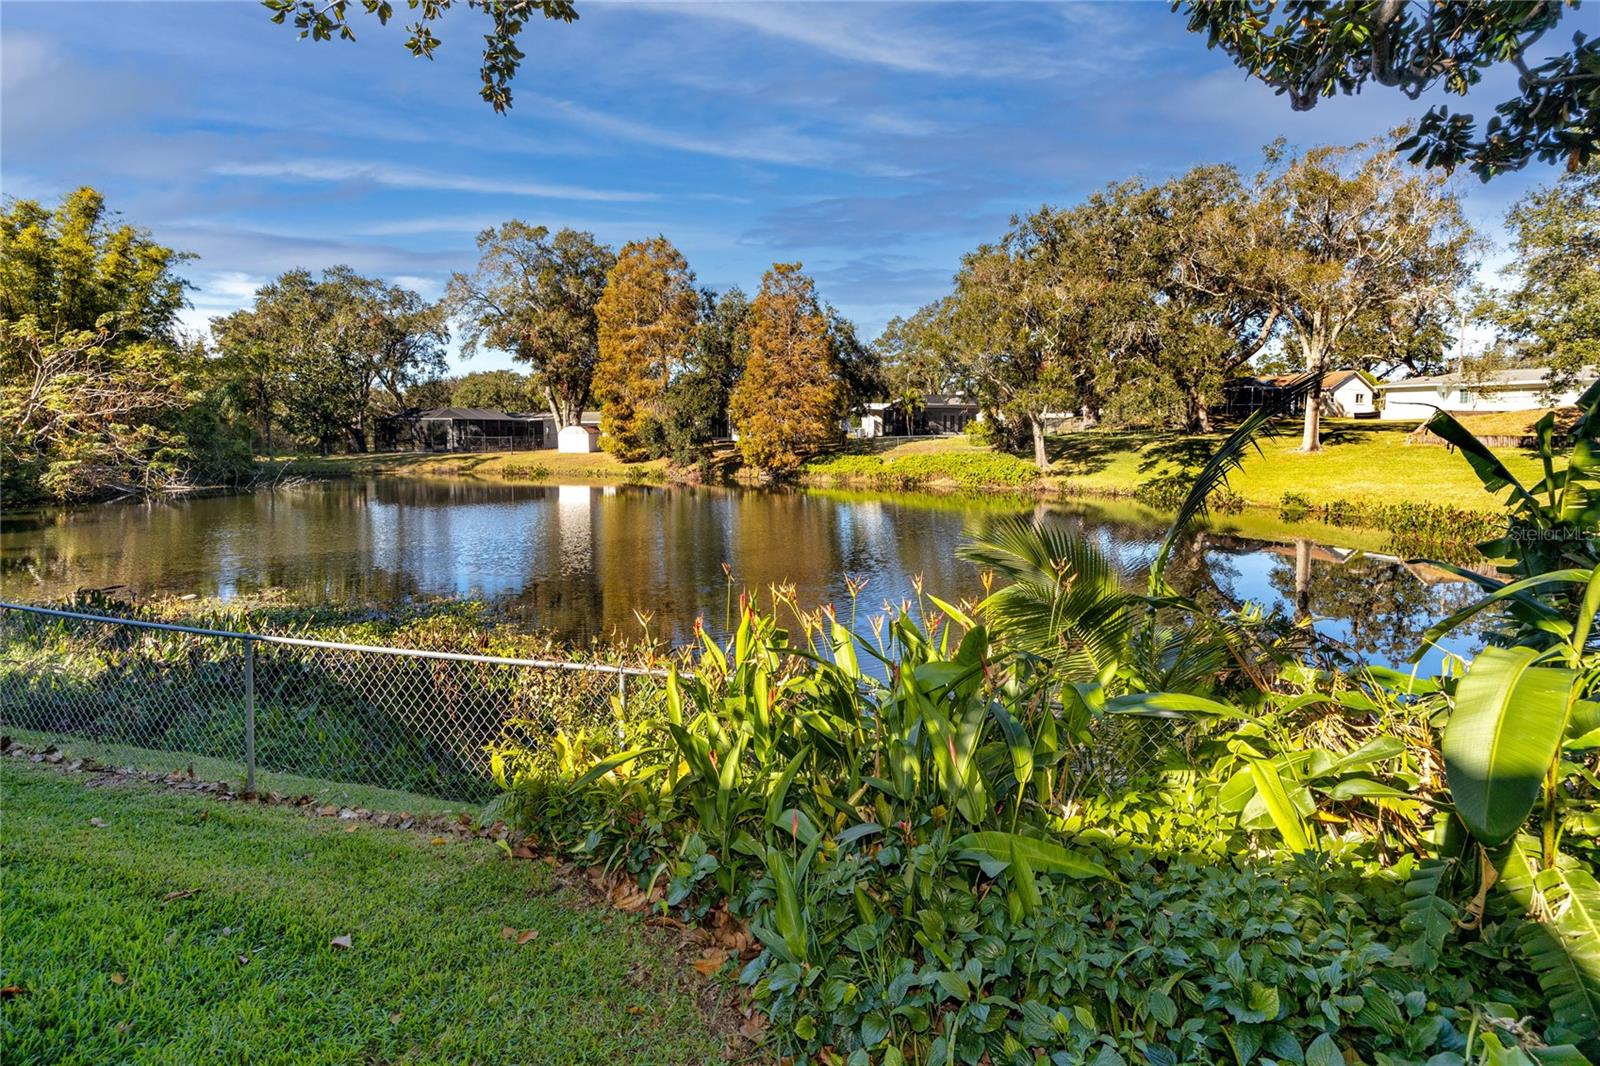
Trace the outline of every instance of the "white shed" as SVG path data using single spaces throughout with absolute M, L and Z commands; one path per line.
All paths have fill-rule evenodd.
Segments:
M 595 427 L 579 425 L 569 425 L 561 429 L 557 435 L 559 452 L 581 454 L 594 453 L 597 449 L 598 431 Z

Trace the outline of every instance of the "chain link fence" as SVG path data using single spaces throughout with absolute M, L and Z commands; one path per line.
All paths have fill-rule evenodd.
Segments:
M 182 753 L 253 786 L 258 771 L 374 786 L 446 799 L 480 801 L 494 794 L 487 749 L 513 721 L 522 731 L 559 728 L 554 709 L 587 711 L 597 720 L 660 694 L 662 673 L 637 668 L 422 651 L 220 631 L 8 604 L 0 606 L 0 725 L 17 738 L 53 741 L 68 737 L 94 745 L 99 757 L 134 763 L 153 753 Z
M 368 786 L 448 800 L 480 802 L 495 794 L 488 749 L 512 729 L 520 740 L 551 736 L 574 720 L 602 723 L 661 700 L 665 673 L 635 667 L 485 656 L 240 633 L 0 603 L 0 727 L 17 740 L 41 746 L 69 739 L 84 753 L 121 765 L 171 768 L 173 754 L 187 760 L 201 777 L 243 779 L 254 790 L 258 772 Z M 1090 787 L 1115 788 L 1158 768 L 1173 748 L 1174 723 L 1161 717 L 1100 719 L 1078 771 Z

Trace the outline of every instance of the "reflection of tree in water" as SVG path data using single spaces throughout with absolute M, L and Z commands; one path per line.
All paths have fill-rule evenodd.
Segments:
M 1291 551 L 1274 561 L 1268 581 L 1285 601 L 1316 619 L 1340 622 L 1346 629 L 1345 641 L 1357 655 L 1374 656 L 1391 663 L 1401 663 L 1418 648 L 1421 636 L 1431 623 L 1478 597 L 1477 587 L 1463 582 L 1441 582 L 1430 585 L 1402 564 L 1363 556 L 1341 562 L 1317 558 L 1313 551 Z M 1481 625 L 1458 632 L 1469 637 L 1481 636 Z

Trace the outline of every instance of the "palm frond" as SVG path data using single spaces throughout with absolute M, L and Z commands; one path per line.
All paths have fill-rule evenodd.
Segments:
M 1096 547 L 1068 527 L 1018 516 L 991 521 L 957 553 L 964 559 L 993 571 L 1007 583 L 984 600 L 977 608 L 992 628 L 1017 646 L 1051 658 L 1068 673 L 1093 676 L 1122 658 L 1138 598 L 1127 593 L 1123 574 Z

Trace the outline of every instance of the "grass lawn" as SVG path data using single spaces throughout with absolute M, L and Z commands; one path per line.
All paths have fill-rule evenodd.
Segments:
M 0 946 L 0 985 L 26 988 L 0 1005 L 0 1056 L 7 1062 L 202 1062 L 703 1062 L 719 1058 L 722 1048 L 673 959 L 630 917 L 581 905 L 543 863 L 511 862 L 487 842 L 433 844 L 421 834 L 363 826 L 356 830 L 287 810 L 232 804 L 125 782 L 92 787 L 85 778 L 6 758 L 1 762 L 4 938 Z M 504 927 L 538 932 L 525 946 L 501 936 Z M 193 889 L 195 895 L 166 901 L 167 894 Z M 348 935 L 348 950 L 330 943 Z
M 628 464 L 607 453 L 577 454 L 540 450 L 502 453 L 464 453 L 446 454 L 407 452 L 328 456 L 300 456 L 288 459 L 261 460 L 267 470 L 309 477 L 353 476 L 372 473 L 409 474 L 428 476 L 463 476 L 509 480 L 574 480 L 619 481 L 631 478 L 653 480 L 664 475 L 666 460 Z
M 1282 436 L 1261 441 L 1262 455 L 1251 454 L 1230 481 L 1231 488 L 1249 503 L 1276 507 L 1286 491 L 1300 494 L 1316 505 L 1342 499 L 1358 503 L 1424 502 L 1482 511 L 1500 511 L 1497 500 L 1485 492 L 1462 456 L 1446 447 L 1408 444 L 1406 439 L 1416 423 L 1333 419 L 1325 423 L 1323 451 L 1309 454 L 1298 452 L 1299 437 L 1295 427 L 1286 425 Z M 1224 435 L 1176 436 L 1150 431 L 1124 432 L 1087 431 L 1053 437 L 1049 447 L 1059 481 L 1076 490 L 1094 492 L 1130 492 L 1149 479 L 1185 467 L 1198 467 L 1222 439 Z M 1538 461 L 1524 449 L 1499 449 L 1502 460 L 1525 483 L 1542 476 Z
M 227 781 L 237 791 L 244 790 L 245 768 L 242 760 L 230 760 L 121 744 L 109 744 L 52 733 L 7 726 L 7 732 L 20 744 L 38 750 L 54 745 L 66 761 L 81 757 L 119 768 L 166 774 L 191 772 L 200 781 Z M 256 778 L 256 790 L 263 794 L 275 791 L 286 797 L 310 796 L 315 806 L 330 804 L 393 812 L 404 811 L 415 815 L 475 813 L 478 807 L 470 803 L 441 799 L 410 792 L 259 769 Z

